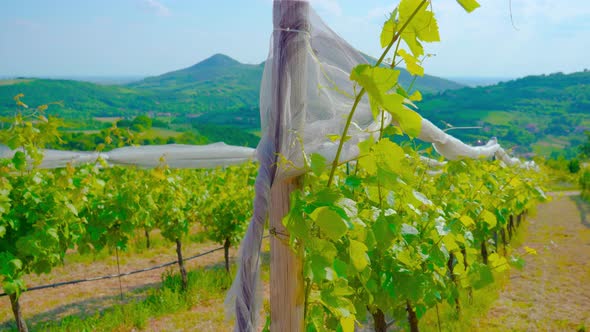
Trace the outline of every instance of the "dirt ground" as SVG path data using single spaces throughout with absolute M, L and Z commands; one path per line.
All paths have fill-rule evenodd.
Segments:
M 25 293 L 21 296 L 20 301 L 25 318 L 32 323 L 49 320 L 58 320 L 68 315 L 75 314 L 91 315 L 99 310 L 121 302 L 119 280 L 115 278 L 40 290 Z M 27 283 L 30 287 L 39 285 L 112 274 L 117 274 L 116 260 L 113 256 L 105 259 L 100 259 L 95 262 L 69 263 L 66 257 L 66 265 L 55 268 L 50 274 L 37 276 L 33 274 L 27 278 Z M 129 301 L 135 298 L 145 296 L 147 290 L 160 283 L 162 274 L 167 270 L 177 273 L 177 265 L 129 276 L 121 277 L 121 285 L 124 295 L 123 301 Z M 140 269 L 175 260 L 176 256 L 174 243 L 151 251 L 149 257 L 132 253 L 120 253 L 121 273 Z M 222 264 L 223 260 L 223 250 L 187 262 L 186 267 L 190 270 L 198 267 Z M 2 330 L 13 317 L 8 297 L 0 297 L 0 330 Z M 204 252 L 219 247 L 219 244 L 207 243 L 187 244 L 183 250 L 185 257 Z M 230 249 L 231 258 L 236 254 L 236 249 Z M 207 316 L 203 316 L 204 321 L 207 322 Z
M 524 245 L 537 250 L 538 254 L 525 257 L 526 267 L 522 270 L 513 269 L 508 283 L 486 316 L 473 324 L 477 331 L 585 331 L 590 330 L 590 205 L 582 201 L 575 191 L 554 195 L 554 200 L 539 206 L 535 217 L 529 218 L 528 228 L 525 234 Z

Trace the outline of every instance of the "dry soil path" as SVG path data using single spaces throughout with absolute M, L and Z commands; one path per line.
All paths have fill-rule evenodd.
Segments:
M 523 270 L 512 269 L 510 281 L 492 306 L 487 316 L 474 323 L 474 329 L 482 331 L 590 331 L 590 205 L 582 201 L 576 192 L 554 194 L 552 201 L 539 206 L 535 217 L 530 218 L 524 238 L 524 245 L 536 249 L 539 255 L 526 257 L 527 264 Z

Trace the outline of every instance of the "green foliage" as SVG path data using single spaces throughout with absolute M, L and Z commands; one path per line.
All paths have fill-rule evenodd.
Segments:
M 205 228 L 207 236 L 211 240 L 226 246 L 226 250 L 239 242 L 243 235 L 251 215 L 254 190 L 255 173 L 257 168 L 255 164 L 251 163 L 237 167 L 229 167 L 225 169 L 217 169 L 210 172 L 208 182 L 202 181 L 194 184 L 206 189 L 197 202 L 192 204 L 195 217 L 199 219 L 201 223 Z
M 96 170 L 87 177 L 86 182 L 94 185 L 88 195 L 87 203 L 81 211 L 81 215 L 86 221 L 86 227 L 84 235 L 79 244 L 79 250 L 83 252 L 91 250 L 99 251 L 105 248 L 126 250 L 128 242 L 135 234 L 137 228 L 151 229 L 154 225 L 153 212 L 158 208 L 152 195 L 153 191 L 150 182 L 145 179 L 149 177 L 148 171 L 118 167 L 111 167 L 100 171 Z
M 581 187 L 582 191 L 582 197 L 590 201 L 590 168 L 587 168 L 582 171 L 579 179 L 579 183 Z
M 590 105 L 590 89 L 587 83 L 590 79 L 590 72 L 579 72 L 570 74 L 559 73 L 547 75 L 531 76 L 490 86 L 452 90 L 426 96 L 422 102 L 418 103 L 421 114 L 436 124 L 443 126 L 448 123 L 453 126 L 482 126 L 482 130 L 460 130 L 452 131 L 453 135 L 466 142 L 486 141 L 492 132 L 504 145 L 517 145 L 517 153 L 534 152 L 548 157 L 552 151 L 560 152 L 571 151 L 569 158 L 574 157 L 579 143 L 586 140 L 584 133 L 590 126 L 590 113 L 586 105 Z
M 578 159 L 573 159 L 569 161 L 568 165 L 568 169 L 570 173 L 575 174 L 579 172 L 581 168 L 580 165 L 580 163 Z
M 186 213 L 186 209 L 190 194 L 189 187 L 186 187 L 183 179 L 178 171 L 172 170 L 165 166 L 165 160 L 162 160 L 163 164 L 150 172 L 150 179 L 148 185 L 152 193 L 154 204 L 157 208 L 152 211 L 152 216 L 156 222 L 164 237 L 173 242 L 187 234 L 190 226 L 190 221 Z
M 457 0 L 457 1 L 467 12 L 471 12 L 476 9 L 480 7 L 479 3 L 477 1 L 473 0 Z
M 293 197 L 293 208 L 284 221 L 292 236 L 292 244 L 304 250 L 304 277 L 311 282 L 307 322 L 319 330 L 332 330 L 348 316 L 360 322 L 365 321 L 366 307 L 382 310 L 388 317 L 404 320 L 406 301 L 410 300 L 419 314 L 441 302 L 453 304 L 459 290 L 485 287 L 494 281 L 493 272 L 500 272 L 510 267 L 507 258 L 499 255 L 499 242 L 490 242 L 493 236 L 507 227 L 509 215 L 518 215 L 544 198 L 543 192 L 538 189 L 538 173 L 506 168 L 497 162 L 479 161 L 450 162 L 440 176 L 425 176 L 427 169 L 411 149 L 400 149 L 392 156 L 394 149 L 388 148 L 389 154 L 379 153 L 382 145 L 389 146 L 396 144 L 384 139 L 374 145 L 370 150 L 348 174 L 343 168 L 338 169 L 333 189 L 319 189 L 328 177 L 326 173 L 307 175 L 305 188 Z M 478 251 L 484 242 L 489 246 L 488 264 L 483 263 Z M 519 266 L 523 264 L 520 258 L 512 257 L 510 261 Z
M 35 327 L 44 331 L 103 331 L 126 330 L 145 329 L 151 319 L 183 310 L 188 310 L 198 302 L 221 297 L 231 284 L 231 278 L 223 269 L 201 269 L 188 272 L 188 287 L 187 291 L 182 291 L 180 275 L 167 273 L 162 276 L 162 286 L 148 291 L 145 298 L 124 304 L 119 304 L 90 316 L 68 316 L 58 322 L 44 322 Z
M 541 189 L 542 177 L 537 172 L 504 167 L 499 161 L 473 160 L 449 162 L 439 175 L 433 175 L 407 141 L 400 145 L 387 138 L 371 139 L 359 144 L 360 157 L 348 166 L 337 166 L 342 143 L 347 136 L 347 126 L 341 134 L 341 142 L 331 169 L 324 166 L 332 161 L 311 155 L 310 173 L 306 174 L 303 190 L 292 193 L 292 209 L 283 221 L 291 236 L 290 242 L 303 256 L 303 268 L 306 284 L 306 323 L 308 331 L 349 330 L 356 322 L 366 322 L 367 310 L 373 314 L 379 312 L 402 323 L 410 312 L 415 312 L 418 319 L 429 309 L 440 303 L 454 304 L 463 289 L 479 289 L 494 283 L 494 273 L 506 270 L 512 265 L 523 266 L 520 257 L 501 257 L 496 235 L 508 229 L 510 217 L 519 215 L 546 197 Z M 395 45 L 390 68 L 361 65 L 354 68 L 349 78 L 361 86 L 355 100 L 367 93 L 376 119 L 383 117 L 382 112 L 388 112 L 403 131 L 411 137 L 419 134 L 421 117 L 406 104 L 408 94 L 398 81 L 399 73 L 395 68 L 397 55 L 407 64 L 418 65 L 424 52 L 423 43 L 439 40 L 438 29 L 428 1 L 402 0 L 385 25 L 380 38 L 385 49 L 382 60 Z M 461 5 L 470 12 L 477 5 L 474 1 L 461 1 Z M 421 72 L 415 67 L 411 70 L 417 75 Z M 353 105 L 348 122 L 356 109 Z M 403 42 L 410 51 L 403 51 Z
M 581 157 L 586 159 L 590 159 L 590 131 L 586 131 L 586 141 L 581 144 L 578 148 L 579 152 Z
M 0 176 L 0 257 L 1 263 L 0 276 L 5 293 L 19 295 L 26 287 L 22 277 L 29 273 L 48 273 L 55 266 L 61 263 L 67 250 L 73 248 L 85 230 L 85 220 L 78 215 L 85 201 L 87 193 L 91 190 L 90 183 L 85 180 L 88 174 L 93 171 L 91 167 L 83 167 L 77 170 L 71 167 L 49 171 L 37 169 L 43 158 L 41 148 L 59 137 L 57 130 L 59 122 L 52 117 L 47 118 L 42 114 L 48 106 L 42 105 L 27 113 L 28 106 L 21 101 L 22 95 L 16 95 L 15 100 L 19 109 L 9 130 L 2 132 L 2 138 L 10 147 L 19 149 L 11 160 L 2 160 Z

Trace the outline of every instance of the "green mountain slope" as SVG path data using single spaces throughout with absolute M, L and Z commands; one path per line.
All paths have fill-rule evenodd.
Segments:
M 217 54 L 193 66 L 154 77 L 150 77 L 138 82 L 128 84 L 128 87 L 143 91 L 153 92 L 159 104 L 167 104 L 170 111 L 182 113 L 197 113 L 213 111 L 217 112 L 224 111 L 234 111 L 244 108 L 252 108 L 258 105 L 260 83 L 264 66 L 243 64 L 225 55 Z
M 48 111 L 72 118 L 88 118 L 96 116 L 130 116 L 149 113 L 168 113 L 184 124 L 190 122 L 194 127 L 215 126 L 233 126 L 248 131 L 259 127 L 258 104 L 260 82 L 264 64 L 256 65 L 243 64 L 225 55 L 217 54 L 193 66 L 125 85 L 101 85 L 70 80 L 22 79 L 0 81 L 0 115 L 11 115 L 15 107 L 13 97 L 21 92 L 25 94 L 24 102 L 32 106 L 50 102 L 61 101 L 64 106 L 52 105 Z M 584 139 L 583 132 L 590 127 L 590 72 L 532 76 L 491 86 L 466 88 L 457 83 L 428 75 L 416 80 L 414 87 L 424 92 L 424 100 L 418 104 L 421 114 L 440 126 L 481 126 L 481 129 L 453 130 L 450 133 L 472 144 L 496 135 L 504 145 L 517 146 L 517 152 L 534 152 L 547 155 L 554 151 L 570 150 Z M 413 80 L 403 68 L 399 80 L 407 88 Z
M 424 101 L 418 104 L 421 114 L 443 128 L 447 123 L 453 126 L 482 126 L 482 130 L 455 130 L 448 132 L 458 137 L 471 142 L 496 136 L 506 144 L 516 145 L 518 153 L 533 152 L 544 154 L 576 147 L 583 139 L 583 132 L 590 129 L 590 72 L 586 71 L 567 75 L 561 73 L 527 77 L 491 86 L 453 90 L 425 96 Z
M 70 117 L 109 116 L 128 116 L 150 112 L 157 113 L 170 113 L 174 115 L 190 115 L 193 119 L 206 115 L 196 122 L 212 118 L 216 114 L 224 113 L 236 114 L 229 117 L 228 122 L 238 123 L 246 112 L 246 122 L 253 127 L 258 126 L 257 111 L 251 112 L 258 108 L 260 85 L 264 64 L 255 65 L 243 64 L 225 55 L 218 54 L 187 68 L 148 78 L 122 86 L 118 85 L 101 85 L 70 80 L 28 79 L 0 81 L 0 114 L 5 114 L 14 108 L 13 96 L 19 93 L 25 93 L 24 101 L 34 105 L 56 101 L 63 101 L 63 106 L 52 106 L 50 111 Z M 459 84 L 432 76 L 426 76 L 416 81 L 415 87 L 424 92 L 436 92 L 462 87 Z M 406 71 L 402 70 L 400 80 L 404 86 L 409 86 L 412 79 Z
M 69 117 L 84 118 L 90 116 L 121 116 L 137 114 L 152 109 L 156 106 L 153 93 L 115 85 L 100 85 L 92 83 L 68 80 L 32 79 L 19 79 L 7 81 L 0 81 L 0 115 L 10 114 L 15 107 L 13 97 L 22 92 L 25 96 L 22 100 L 31 106 L 37 106 L 45 103 L 60 102 L 64 106 L 54 105 L 50 106 L 50 112 Z

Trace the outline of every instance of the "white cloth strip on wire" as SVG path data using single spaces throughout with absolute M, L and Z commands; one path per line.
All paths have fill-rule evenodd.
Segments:
M 111 151 L 102 153 L 94 152 L 88 152 L 66 151 L 47 149 L 42 150 L 43 158 L 40 168 L 59 168 L 64 167 L 69 163 L 76 165 L 95 162 L 100 158 L 104 159 L 109 165 L 131 165 L 139 167 L 150 168 L 156 167 L 163 162 L 171 168 L 211 168 L 241 164 L 255 159 L 256 150 L 252 148 L 228 145 L 222 142 L 205 145 L 186 145 L 178 144 L 143 146 L 132 146 L 115 149 Z M 0 158 L 12 158 L 17 151 L 0 144 Z

